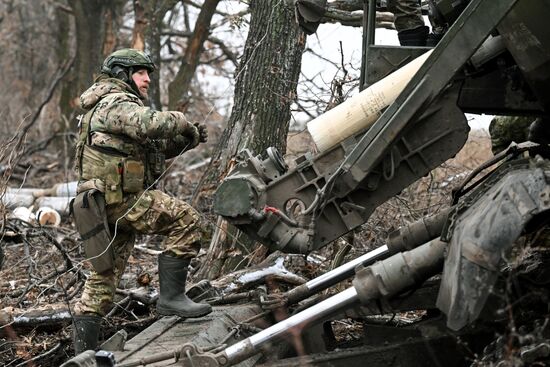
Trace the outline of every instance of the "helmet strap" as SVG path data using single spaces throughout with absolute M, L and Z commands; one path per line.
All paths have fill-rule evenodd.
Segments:
M 113 77 L 121 80 L 128 83 L 130 79 L 129 74 L 127 69 L 121 66 L 117 65 L 111 69 L 111 77 Z

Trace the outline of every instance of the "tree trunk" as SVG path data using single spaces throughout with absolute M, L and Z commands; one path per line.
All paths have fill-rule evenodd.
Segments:
M 220 0 L 205 0 L 195 24 L 192 36 L 188 41 L 186 50 L 180 67 L 174 79 L 169 86 L 169 109 L 172 110 L 178 109 L 183 110 L 177 107 L 186 103 L 186 95 L 192 79 L 198 65 L 203 48 L 203 45 L 209 34 L 211 21 Z
M 59 24 L 69 18 L 66 12 L 59 11 L 60 7 L 47 2 L 31 2 L 19 0 L 0 1 L 0 88 L 3 92 L 0 96 L 0 142 L 6 140 L 13 136 L 18 125 L 35 113 L 45 97 L 44 92 L 52 81 L 57 69 L 63 65 L 67 59 L 61 58 L 57 51 L 61 46 L 52 35 L 57 33 Z M 37 138 L 38 129 L 33 129 L 30 139 Z M 57 114 L 55 121 L 60 120 L 59 110 Z
M 65 85 L 64 95 L 68 100 L 62 99 L 61 103 L 68 102 L 65 107 L 64 115 L 68 116 L 67 106 L 72 110 L 76 105 L 79 95 L 91 85 L 94 79 L 100 72 L 101 65 L 105 57 L 113 51 L 117 43 L 114 36 L 120 23 L 118 18 L 122 16 L 122 9 L 125 1 L 93 0 L 69 0 L 69 4 L 73 10 L 76 32 L 76 56 L 74 70 L 71 74 L 72 78 Z
M 132 43 L 134 47 L 142 49 L 148 53 L 151 57 L 156 66 L 160 69 L 161 53 L 161 32 L 164 25 L 164 18 L 167 12 L 173 8 L 178 2 L 178 0 L 171 0 L 167 1 L 161 0 L 133 0 L 136 21 L 133 32 L 133 38 Z M 151 81 L 149 91 L 149 105 L 156 110 L 162 110 L 160 90 L 160 70 L 150 75 Z
M 305 36 L 295 23 L 293 5 L 286 1 L 267 2 L 260 0 L 253 0 L 250 5 L 251 9 L 251 20 L 250 29 L 241 61 L 236 73 L 235 100 L 230 119 L 212 158 L 212 163 L 201 179 L 195 193 L 193 202 L 196 203 L 200 193 L 209 193 L 225 175 L 230 168 L 231 159 L 242 149 L 247 148 L 257 153 L 264 153 L 267 147 L 273 146 L 284 152 L 286 148 L 286 139 L 291 116 L 290 107 L 296 96 L 296 91 L 301 65 L 301 58 L 305 43 Z M 218 276 L 212 269 L 220 269 L 224 273 L 249 265 L 245 257 L 253 253 L 261 258 L 266 254 L 265 248 L 254 250 L 255 244 L 234 228 L 229 227 L 227 232 L 221 229 L 226 226 L 219 221 L 205 262 L 197 273 L 197 277 L 213 279 Z
M 145 37 L 144 35 L 148 25 L 148 21 L 146 17 L 146 13 L 145 9 L 142 4 L 140 0 L 133 0 L 134 14 L 134 25 L 132 35 L 132 48 L 141 50 L 145 50 Z

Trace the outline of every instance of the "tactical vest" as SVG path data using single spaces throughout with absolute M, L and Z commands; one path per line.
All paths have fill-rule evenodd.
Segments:
M 122 202 L 125 193 L 136 193 L 153 184 L 165 169 L 164 155 L 152 145 L 145 147 L 124 136 L 96 131 L 91 131 L 91 119 L 99 103 L 79 120 L 79 135 L 76 150 L 75 164 L 79 179 L 79 192 L 91 189 L 97 189 L 105 194 L 105 201 L 107 205 Z

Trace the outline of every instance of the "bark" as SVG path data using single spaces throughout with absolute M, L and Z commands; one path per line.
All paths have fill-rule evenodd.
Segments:
M 140 1 L 138 0 L 134 0 L 133 4 L 134 6 L 134 26 L 132 34 L 132 48 L 141 50 L 145 50 L 145 31 L 148 25 L 145 10 Z
M 15 327 L 32 327 L 57 325 L 70 323 L 72 321 L 72 317 L 66 305 L 62 304 L 52 304 L 50 305 L 34 307 L 29 310 L 7 307 L 0 309 L 0 321 L 2 325 L 9 324 Z
M 333 8 L 339 9 L 343 11 L 354 12 L 352 11 L 362 10 L 364 5 L 364 1 L 362 0 L 334 0 L 336 1 L 331 1 L 328 5 Z
M 160 87 L 161 35 L 164 25 L 164 18 L 167 12 L 172 9 L 178 2 L 178 0 L 171 0 L 167 1 L 161 0 L 134 0 L 134 10 L 136 17 L 136 22 L 134 27 L 132 44 L 137 48 L 142 49 L 148 53 L 159 70 L 151 74 L 151 81 L 149 91 L 149 103 L 151 107 L 157 110 L 162 110 Z
M 44 101 L 44 94 L 57 68 L 64 64 L 65 59 L 60 59 L 55 51 L 60 47 L 52 35 L 57 33 L 58 22 L 67 17 L 66 13 L 58 12 L 58 7 L 48 2 L 31 2 L 19 0 L 0 1 L 0 88 L 3 92 L 0 96 L 0 143 L 13 136 L 19 124 L 38 110 L 38 106 Z M 34 133 L 39 130 L 35 128 Z
M 76 57 L 74 69 L 71 74 L 72 78 L 65 85 L 64 95 L 68 100 L 70 109 L 76 108 L 79 95 L 91 85 L 94 79 L 100 72 L 100 68 L 105 57 L 117 48 L 117 42 L 114 36 L 120 26 L 120 22 L 124 1 L 94 0 L 69 0 L 69 4 L 73 10 L 76 36 Z M 68 112 L 63 114 L 67 116 Z
M 213 155 L 211 164 L 201 179 L 195 193 L 193 202 L 196 204 L 200 191 L 211 196 L 208 191 L 219 183 L 230 169 L 231 160 L 241 149 L 248 148 L 257 153 L 264 153 L 267 147 L 273 146 L 284 152 L 286 147 L 286 137 L 291 116 L 290 107 L 296 96 L 296 89 L 300 70 L 302 53 L 305 45 L 305 36 L 294 21 L 294 6 L 286 1 L 277 1 L 268 5 L 260 0 L 253 0 L 251 4 L 251 20 L 250 29 L 241 61 L 236 73 L 236 81 L 234 106 L 227 126 Z M 235 230 L 230 228 L 229 235 L 224 231 L 218 229 L 214 236 L 205 262 L 198 272 L 198 276 L 211 279 L 217 276 L 217 271 L 228 272 L 248 265 L 248 261 L 243 261 L 244 257 L 254 252 L 257 246 Z M 223 228 L 226 224 L 219 223 L 218 228 Z M 266 250 L 258 250 L 264 254 Z
M 186 50 L 180 67 L 174 79 L 169 86 L 169 110 L 181 109 L 176 106 L 186 105 L 186 95 L 189 89 L 190 84 L 200 60 L 200 56 L 203 50 L 205 42 L 209 35 L 211 21 L 220 0 L 205 0 L 195 24 L 192 36 L 188 41 Z

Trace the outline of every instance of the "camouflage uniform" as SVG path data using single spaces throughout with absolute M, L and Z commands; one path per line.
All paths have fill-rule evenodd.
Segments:
M 492 149 L 493 154 L 497 154 L 506 148 L 513 142 L 520 143 L 528 140 L 529 128 L 534 119 L 531 117 L 507 116 L 497 116 L 490 122 L 489 131 L 491 137 Z
M 387 6 L 388 10 L 393 13 L 395 17 L 394 24 L 397 31 L 411 30 L 425 25 L 421 12 L 420 4 L 418 0 L 387 0 Z
M 144 186 L 152 185 L 155 177 L 149 173 L 148 152 L 155 150 L 163 151 L 168 158 L 176 155 L 184 149 L 187 142 L 178 144 L 168 138 L 182 133 L 189 123 L 182 113 L 155 111 L 145 106 L 129 85 L 120 80 L 103 76 L 81 96 L 81 106 L 88 111 L 91 136 L 77 157 L 77 167 L 80 177 L 79 191 L 83 191 L 91 187 L 99 188 L 105 192 L 107 217 L 114 239 L 112 243 L 115 253 L 115 265 L 112 271 L 99 274 L 93 270 L 85 285 L 83 295 L 75 307 L 75 315 L 94 314 L 103 316 L 112 302 L 116 287 L 124 270 L 134 244 L 135 234 L 160 234 L 166 236 L 164 243 L 165 251 L 178 258 L 190 258 L 195 257 L 200 248 L 201 235 L 198 214 L 191 206 L 158 190 L 144 190 Z M 107 182 L 110 178 L 107 168 L 111 162 L 122 159 L 120 153 L 145 163 L 145 182 L 139 191 L 130 193 L 124 191 L 119 178 L 117 186 Z M 120 175 L 115 169 L 114 176 Z M 120 162 L 115 167 L 121 168 Z

